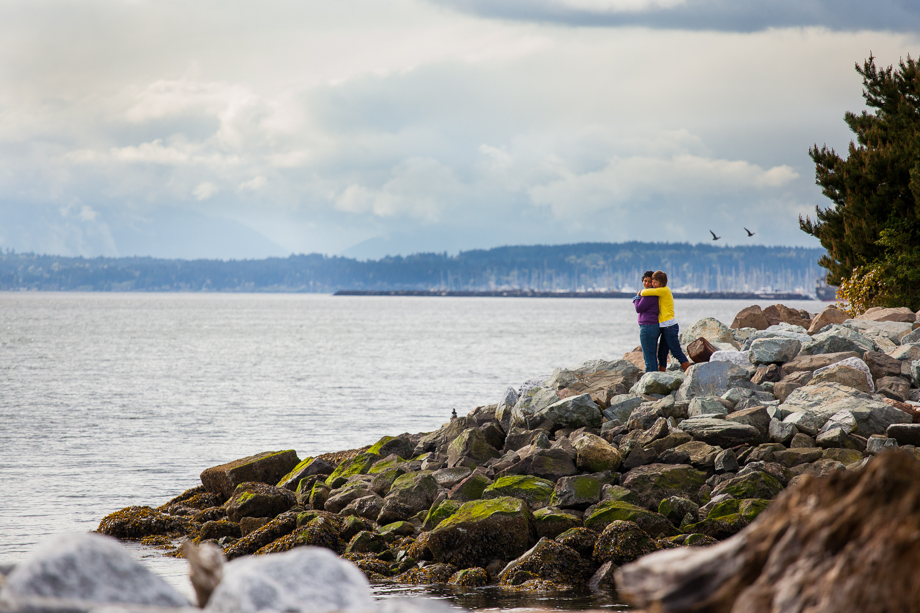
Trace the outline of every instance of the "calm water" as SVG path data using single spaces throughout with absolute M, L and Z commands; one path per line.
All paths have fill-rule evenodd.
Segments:
M 93 530 L 104 515 L 129 505 L 158 505 L 199 483 L 198 474 L 207 467 L 266 450 L 295 449 L 300 457 L 368 445 L 384 435 L 434 430 L 447 420 L 453 407 L 462 415 L 478 405 L 496 402 L 505 387 L 592 358 L 616 359 L 639 344 L 635 315 L 630 300 L 584 299 L 333 297 L 329 295 L 0 293 L 0 565 L 21 561 L 36 542 L 56 533 Z M 677 314 L 683 328 L 707 315 L 728 323 L 749 301 L 683 301 L 677 303 Z M 191 597 L 185 563 L 136 546 L 132 553 Z M 814 312 L 824 307 L 818 302 L 785 303 Z M 453 597 L 462 606 L 486 606 L 464 597 Z M 497 607 L 521 606 L 498 599 Z M 585 602 L 574 598 L 568 605 L 580 608 Z M 611 605 L 602 599 L 592 606 Z

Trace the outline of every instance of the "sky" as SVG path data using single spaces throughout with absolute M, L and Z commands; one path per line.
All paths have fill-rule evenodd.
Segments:
M 914 0 L 562 0 L 262 0 L 5 0 L 0 6 L 0 249 L 63 255 L 241 259 L 309 253 L 366 258 L 516 245 L 630 241 L 707 243 L 715 231 L 721 244 L 820 246 L 799 229 L 798 218 L 830 204 L 815 182 L 809 147 L 826 144 L 844 153 L 851 139 L 843 113 L 863 109 L 862 83 L 853 66 L 873 54 L 882 66 L 920 55 L 920 5 Z

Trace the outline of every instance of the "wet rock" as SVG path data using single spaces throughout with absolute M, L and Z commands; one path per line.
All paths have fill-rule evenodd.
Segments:
M 229 500 L 224 504 L 228 517 L 231 521 L 238 522 L 243 517 L 274 517 L 288 510 L 296 504 L 296 496 L 289 490 L 277 487 L 260 482 L 245 482 L 238 485 Z
M 325 475 L 331 474 L 336 469 L 334 465 L 320 458 L 312 458 L 308 457 L 299 463 L 288 473 L 278 481 L 277 487 L 287 489 L 293 491 L 297 490 L 299 483 L 304 479 L 312 476 Z
M 239 539 L 225 548 L 224 553 L 229 560 L 242 556 L 252 554 L 276 540 L 288 535 L 294 531 L 297 526 L 297 513 L 290 511 L 280 515 L 262 527 Z
M 749 328 L 753 328 L 757 330 L 764 330 L 770 326 L 769 320 L 767 319 L 759 305 L 751 305 L 738 312 L 732 323 L 729 327 L 733 329 Z
M 0 595 L 3 600 L 38 598 L 50 598 L 101 603 L 166 607 L 189 607 L 189 602 L 171 586 L 138 562 L 115 539 L 95 534 L 74 534 L 54 537 L 40 544 L 4 578 Z
M 133 540 L 139 540 L 152 535 L 184 534 L 189 528 L 187 520 L 162 513 L 146 506 L 133 506 L 121 510 L 104 517 L 97 529 L 100 533 L 122 539 Z
M 468 463 L 472 465 L 482 464 L 490 459 L 498 457 L 502 454 L 489 444 L 481 430 L 477 428 L 465 429 L 449 446 L 447 453 L 447 463 L 449 468 L 454 468 Z
M 509 579 L 517 573 L 522 571 L 533 574 L 536 578 L 563 585 L 574 586 L 580 586 L 587 582 L 593 571 L 590 564 L 580 556 L 576 551 L 561 543 L 543 537 L 529 550 L 508 564 L 499 576 L 500 583 L 515 585 Z
M 217 520 L 215 521 L 209 521 L 203 524 L 199 532 L 198 538 L 202 541 L 212 539 L 216 540 L 226 536 L 237 538 L 243 536 L 240 524 L 225 520 Z
M 486 567 L 492 560 L 514 558 L 520 555 L 532 546 L 535 540 L 533 517 L 525 502 L 516 498 L 504 497 L 495 499 L 466 502 L 452 517 L 444 521 L 434 530 L 428 533 L 427 544 L 435 560 L 466 568 L 477 566 Z
M 448 494 L 448 498 L 463 503 L 478 499 L 482 497 L 482 493 L 492 482 L 488 477 L 478 472 L 473 472 L 470 476 L 464 479 L 451 489 Z
M 669 536 L 674 533 L 674 527 L 668 519 L 656 511 L 621 501 L 604 501 L 587 511 L 584 520 L 584 527 L 599 532 L 611 523 L 617 521 L 627 521 L 635 523 L 652 536 Z
M 420 568 L 413 568 L 395 577 L 395 580 L 400 583 L 416 584 L 421 585 L 446 584 L 457 571 L 456 566 L 450 564 L 436 563 Z
M 597 475 L 587 474 L 560 478 L 555 484 L 552 499 L 552 505 L 564 508 L 572 508 L 582 510 L 600 501 L 603 487 L 606 482 Z
M 292 471 L 300 462 L 294 450 L 265 452 L 206 469 L 200 476 L 203 485 L 210 492 L 222 495 L 225 499 L 230 497 L 238 485 L 245 482 L 260 482 L 273 486 Z
M 345 549 L 345 554 L 364 553 L 379 553 L 386 550 L 388 547 L 386 540 L 383 536 L 369 531 L 361 531 L 353 536 L 348 543 Z
M 487 500 L 510 496 L 525 501 L 532 511 L 549 505 L 554 491 L 554 482 L 529 475 L 509 475 L 498 479 L 483 491 L 482 498 Z
M 557 507 L 545 507 L 534 512 L 535 527 L 535 531 L 538 538 L 545 537 L 550 538 L 554 538 L 572 528 L 582 526 L 582 519 L 579 514 L 569 509 L 561 509 Z
M 636 560 L 645 555 L 658 550 L 655 540 L 635 523 L 626 521 L 616 521 L 609 524 L 598 537 L 592 557 L 596 564 L 601 564 L 608 562 L 620 566 Z
M 270 556 L 245 558 L 232 561 L 224 567 L 224 578 L 214 591 L 205 610 L 214 613 L 257 613 L 264 610 L 299 612 L 344 611 L 368 611 L 376 608 L 367 580 L 357 567 L 323 548 L 299 547 L 291 551 Z
M 377 519 L 378 523 L 382 525 L 401 520 L 406 520 L 421 511 L 429 509 L 438 492 L 438 485 L 430 473 L 408 473 L 397 478 L 392 485 Z
M 489 584 L 489 576 L 486 570 L 480 567 L 460 570 L 453 574 L 448 581 L 448 584 L 468 588 L 483 587 Z
M 761 513 L 769 506 L 770 500 L 752 499 L 741 500 L 735 499 L 727 499 L 714 505 L 709 509 L 705 518 L 700 522 L 685 526 L 684 529 L 689 532 L 704 534 L 718 540 L 725 539 L 736 534 L 745 528 Z

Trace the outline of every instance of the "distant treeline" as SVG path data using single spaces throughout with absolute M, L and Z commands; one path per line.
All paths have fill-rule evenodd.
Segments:
M 143 257 L 97 258 L 69 257 L 8 252 L 0 255 L 0 290 L 151 291 L 330 292 L 341 290 L 433 290 L 466 291 L 509 289 L 544 291 L 610 291 L 638 287 L 642 271 L 660 269 L 668 272 L 671 286 L 676 289 L 711 292 L 800 291 L 812 293 L 816 282 L 826 272 L 816 264 L 824 250 L 792 247 L 718 247 L 704 244 L 631 242 L 627 243 L 587 243 L 547 246 L 515 246 L 461 252 L 454 256 L 443 253 L 425 253 L 366 261 L 313 254 L 255 260 L 172 260 Z

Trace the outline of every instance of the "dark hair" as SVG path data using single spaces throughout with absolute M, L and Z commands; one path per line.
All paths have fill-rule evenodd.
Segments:
M 663 286 L 667 286 L 668 278 L 665 272 L 659 270 L 653 273 L 652 278 L 657 281 Z
M 654 273 L 652 272 L 654 271 L 648 270 L 642 275 L 642 279 L 653 277 Z

